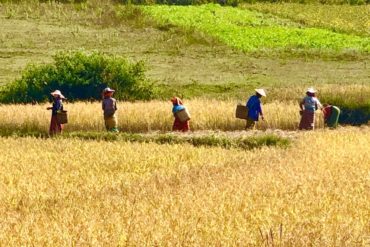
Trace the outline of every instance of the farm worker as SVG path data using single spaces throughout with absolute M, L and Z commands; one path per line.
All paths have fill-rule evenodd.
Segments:
M 301 111 L 300 110 L 301 118 L 299 128 L 301 130 L 314 130 L 315 118 L 315 111 L 320 108 L 321 110 L 322 106 L 319 100 L 315 97 L 316 92 L 317 91 L 312 88 L 308 88 L 306 92 L 306 95 L 299 104 Z
M 104 115 L 105 126 L 107 131 L 116 132 L 118 132 L 117 123 L 117 119 L 116 115 L 117 107 L 116 99 L 112 97 L 115 90 L 112 89 L 108 87 L 103 90 L 103 95 L 102 108 Z
M 335 106 L 328 104 L 324 104 L 322 109 L 324 116 L 324 121 L 326 125 L 327 126 L 331 128 L 335 128 L 338 126 L 338 122 L 340 113 L 340 109 L 336 106 Z
M 186 132 L 190 130 L 189 120 L 183 121 L 183 123 L 177 115 L 177 113 L 183 110 L 185 110 L 185 107 L 182 102 L 178 97 L 173 97 L 171 100 L 171 101 L 173 105 L 172 112 L 175 118 L 173 125 L 173 131 L 179 131 Z
M 261 105 L 261 97 L 266 97 L 266 93 L 265 93 L 264 89 L 255 89 L 256 94 L 250 97 L 247 102 L 246 104 L 247 112 L 246 129 L 255 129 L 260 115 L 262 120 L 264 120 L 264 118 Z
M 57 112 L 63 110 L 63 105 L 62 100 L 65 99 L 60 90 L 56 90 L 50 94 L 53 96 L 53 103 L 51 107 L 47 107 L 47 110 L 52 110 L 52 115 L 49 130 L 49 134 L 52 135 L 62 133 L 63 128 L 63 124 L 58 123 L 57 118 Z

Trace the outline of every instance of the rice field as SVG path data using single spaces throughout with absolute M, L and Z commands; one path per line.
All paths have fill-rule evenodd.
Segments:
M 20 71 L 30 62 L 47 63 L 56 51 L 82 48 L 127 56 L 136 60 L 148 60 L 149 78 L 165 88 L 176 89 L 191 113 L 191 133 L 169 133 L 173 124 L 172 107 L 165 94 L 152 101 L 118 102 L 119 134 L 105 132 L 101 102 L 66 102 L 64 106 L 69 115 L 69 123 L 65 125 L 65 135 L 49 138 L 48 133 L 51 112 L 46 110 L 47 104 L 0 104 L 0 246 L 262 246 L 266 247 L 345 246 L 370 247 L 370 126 L 365 124 L 360 127 L 342 126 L 334 130 L 324 128 L 322 112 L 316 114 L 316 131 L 296 131 L 300 119 L 298 102 L 306 87 L 314 86 L 322 103 L 333 103 L 353 109 L 369 110 L 370 98 L 368 59 L 370 48 L 368 6 L 293 4 L 262 4 L 244 5 L 234 8 L 211 4 L 199 6 L 128 6 L 91 0 L 81 4 L 29 1 L 20 4 L 0 3 L 0 85 L 20 77 Z M 244 131 L 245 121 L 234 118 L 236 105 L 244 102 L 253 89 L 259 87 L 267 88 L 268 96 L 262 99 L 265 121 L 259 121 L 256 131 Z M 297 50 L 303 55 L 313 52 L 314 56 L 292 57 Z M 326 51 L 337 56 L 325 56 Z M 228 86 L 235 91 L 226 93 Z M 273 52 L 282 52 L 277 58 Z
M 279 246 L 368 246 L 370 242 L 370 213 L 369 209 L 370 191 L 370 154 L 368 150 L 370 143 L 370 132 L 368 127 L 358 128 L 347 128 L 333 131 L 321 130 L 315 133 L 301 132 L 294 145 L 287 149 L 267 148 L 251 151 L 232 149 L 193 147 L 189 145 L 168 145 L 91 141 L 72 139 L 0 138 L 0 244 L 8 246 L 107 246 Z
M 147 102 L 123 102 L 118 104 L 118 127 L 121 131 L 128 132 L 147 132 L 158 131 L 164 132 L 172 130 L 172 124 L 174 119 L 171 111 L 172 107 L 171 102 L 159 101 L 151 101 Z M 235 111 L 238 101 L 224 101 L 200 99 L 185 101 L 185 105 L 189 108 L 192 118 L 190 122 L 191 129 L 195 131 L 206 130 L 219 130 L 224 131 L 243 130 L 245 126 L 245 120 L 235 119 Z M 39 105 L 0 105 L 0 129 L 4 132 L 47 132 L 50 120 L 51 112 L 46 110 L 47 104 L 41 104 Z M 69 113 L 69 122 L 65 127 L 65 132 L 82 131 L 104 131 L 104 122 L 100 103 L 92 103 L 80 102 L 63 105 Z M 277 102 L 267 103 L 263 106 L 265 118 L 265 121 L 260 121 L 257 128 L 261 130 L 272 129 L 297 130 L 300 118 L 298 102 Z M 318 128 L 323 128 L 322 112 L 317 111 L 317 124 Z

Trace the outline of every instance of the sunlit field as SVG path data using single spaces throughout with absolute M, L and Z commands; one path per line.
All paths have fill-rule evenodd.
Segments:
M 138 102 L 134 103 L 124 102 L 118 104 L 118 126 L 121 131 L 132 132 L 171 131 L 174 118 L 171 111 L 172 107 L 171 102 L 159 101 L 151 101 L 149 102 Z M 192 119 L 190 123 L 192 130 L 221 130 L 226 131 L 239 130 L 243 130 L 245 126 L 245 120 L 235 119 L 235 111 L 238 101 L 198 100 L 184 101 L 191 114 Z M 39 105 L 0 105 L 0 129 L 4 132 L 25 132 L 29 131 L 38 132 L 47 132 L 51 116 L 51 112 L 46 110 L 47 104 Z M 78 131 L 100 131 L 104 130 L 104 122 L 100 103 L 81 103 L 75 103 L 65 104 L 65 108 L 68 112 L 69 116 L 69 123 L 65 125 L 65 132 Z M 265 117 L 265 121 L 260 120 L 257 127 L 261 130 L 270 129 L 297 130 L 300 119 L 298 102 L 274 102 L 265 104 L 263 107 Z M 319 110 L 317 113 L 317 127 L 322 129 L 323 125 L 322 114 Z
M 0 243 L 10 246 L 40 245 L 59 246 L 103 245 L 116 246 L 241 246 L 369 246 L 370 154 L 368 150 L 370 143 L 370 130 L 366 128 L 349 128 L 333 131 L 301 132 L 293 146 L 287 149 L 266 148 L 250 151 L 231 149 L 193 147 L 189 145 L 166 145 L 95 141 L 84 141 L 71 139 L 0 138 L 0 218 Z
M 310 0 L 308 4 L 288 3 L 259 3 L 249 4 L 232 0 L 224 1 L 226 6 L 212 4 L 182 6 L 151 4 L 163 0 L 147 1 L 142 5 L 122 4 L 123 0 L 52 1 L 30 0 L 14 1 L 0 0 L 0 246 L 169 246 L 370 247 L 370 79 L 369 61 L 370 41 L 369 5 L 360 0 L 352 0 L 350 5 L 341 0 Z M 339 128 L 331 129 L 324 126 L 323 112 L 316 111 L 315 131 L 299 131 L 299 103 L 308 87 L 314 87 L 321 102 L 339 106 L 341 111 Z M 234 118 L 237 103 L 245 104 L 256 88 L 264 88 L 268 96 L 262 98 L 265 121 L 258 121 L 257 130 L 245 130 L 245 120 Z M 62 134 L 53 136 L 48 135 L 51 115 L 46 102 L 51 90 L 60 89 L 69 100 L 63 101 L 69 120 Z M 114 97 L 118 99 L 118 133 L 105 131 L 101 101 L 99 91 L 107 86 L 116 90 Z M 170 99 L 179 96 L 191 113 L 190 133 L 171 132 L 174 119 Z M 64 52 L 79 53 L 78 57 L 56 61 L 55 56 Z M 127 59 L 110 63 L 99 57 Z M 96 52 L 99 56 L 82 56 Z

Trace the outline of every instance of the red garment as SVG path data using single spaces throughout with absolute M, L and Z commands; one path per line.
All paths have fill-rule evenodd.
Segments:
M 175 120 L 173 126 L 173 131 L 179 131 L 186 132 L 190 130 L 189 120 L 184 122 L 181 122 L 179 118 L 178 118 L 175 113 Z M 171 100 L 174 106 L 179 105 L 183 105 L 183 102 L 177 97 L 173 97 Z
M 50 123 L 49 134 L 52 135 L 58 134 L 62 133 L 63 127 L 64 127 L 63 124 L 59 124 L 57 121 L 57 115 L 52 115 L 51 121 Z
M 190 128 L 189 121 L 181 122 L 179 118 L 177 117 L 175 117 L 175 120 L 173 126 L 173 131 L 179 131 L 186 132 L 190 130 Z
M 328 106 L 324 107 L 322 111 L 323 111 L 324 117 L 325 120 L 329 119 L 330 116 L 332 112 L 332 106 Z

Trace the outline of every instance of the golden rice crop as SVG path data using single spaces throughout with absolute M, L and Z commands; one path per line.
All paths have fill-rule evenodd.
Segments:
M 118 103 L 118 113 L 119 129 L 123 131 L 137 132 L 158 131 L 166 131 L 171 130 L 173 121 L 172 106 L 170 102 L 158 101 L 152 101 L 148 102 L 124 102 Z M 192 117 L 191 126 L 192 130 L 242 130 L 245 126 L 245 121 L 234 118 L 237 101 L 200 100 L 194 100 L 186 101 L 185 104 L 189 109 Z M 47 131 L 51 113 L 45 109 L 48 105 L 43 104 L 39 105 L 0 105 L 0 128 L 4 130 Z M 69 113 L 69 122 L 66 126 L 66 131 L 99 131 L 104 129 L 104 122 L 100 103 L 81 103 L 65 104 L 65 108 Z M 264 114 L 267 121 L 260 121 L 258 129 L 267 129 L 272 128 L 276 129 L 293 130 L 297 128 L 300 119 L 298 103 L 294 102 L 272 102 L 263 106 Z M 319 127 L 322 127 L 322 118 L 321 113 L 317 113 L 318 117 L 317 123 Z
M 8 246 L 225 246 L 368 246 L 370 239 L 370 177 L 369 128 L 344 128 L 334 131 L 324 130 L 300 133 L 294 145 L 289 149 L 266 148 L 253 151 L 229 150 L 218 148 L 193 147 L 189 145 L 167 145 L 75 140 L 74 139 L 0 138 L 0 244 Z

